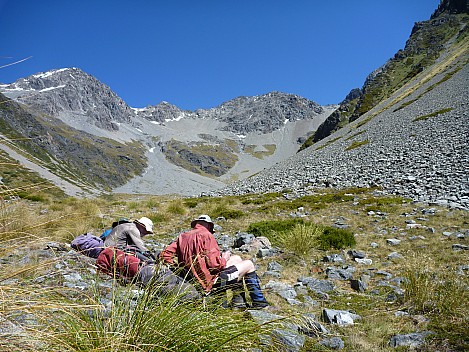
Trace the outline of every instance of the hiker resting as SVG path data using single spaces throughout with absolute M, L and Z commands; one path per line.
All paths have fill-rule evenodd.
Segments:
M 255 271 L 255 266 L 251 260 L 243 260 L 239 255 L 233 255 L 228 251 L 221 254 L 217 241 L 213 235 L 214 229 L 214 224 L 208 215 L 202 215 L 191 222 L 192 230 L 181 234 L 159 254 L 166 264 L 181 266 L 188 270 L 197 280 L 205 291 L 208 293 L 213 289 L 225 285 L 226 288 L 237 288 L 238 291 L 233 291 L 234 295 L 232 301 L 233 307 L 240 308 L 246 307 L 246 303 L 244 299 L 244 287 L 241 280 L 244 278 L 252 303 L 252 308 L 263 308 L 269 306 L 262 292 L 259 279 Z M 177 264 L 174 262 L 177 257 Z
M 133 222 L 119 224 L 113 228 L 111 232 L 106 238 L 104 242 L 105 247 L 115 247 L 121 250 L 127 251 L 130 250 L 134 251 L 136 256 L 143 261 L 147 261 L 155 258 L 147 248 L 146 248 L 142 239 L 145 235 L 153 233 L 153 223 L 148 217 L 143 217 L 138 220 L 134 220 Z

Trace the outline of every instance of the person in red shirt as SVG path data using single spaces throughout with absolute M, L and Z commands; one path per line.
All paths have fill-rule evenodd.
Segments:
M 214 229 L 214 224 L 208 215 L 202 215 L 191 222 L 192 230 L 181 234 L 169 245 L 161 252 L 160 256 L 166 264 L 183 267 L 190 272 L 192 276 L 196 279 L 207 293 L 222 283 L 228 285 L 233 285 L 240 282 L 243 277 L 247 287 L 251 298 L 253 308 L 263 308 L 269 306 L 262 292 L 259 279 L 255 271 L 255 266 L 251 260 L 243 260 L 239 255 L 233 255 L 228 251 L 221 254 L 217 241 L 213 235 Z M 177 257 L 177 265 L 175 260 Z

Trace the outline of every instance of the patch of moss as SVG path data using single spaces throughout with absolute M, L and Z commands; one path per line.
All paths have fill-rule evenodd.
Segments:
M 281 194 L 277 192 L 273 192 L 271 193 L 261 194 L 247 195 L 240 197 L 240 200 L 242 204 L 255 204 L 257 205 L 264 204 L 270 201 L 274 200 L 278 200 L 281 196 Z
M 322 145 L 316 148 L 315 150 L 320 150 L 327 147 L 328 146 L 332 144 L 342 138 L 343 137 L 338 137 L 333 139 L 332 139 L 326 143 L 325 143 Z
M 350 194 L 345 194 L 341 192 L 337 192 L 335 193 L 328 193 L 311 195 L 305 196 L 291 200 L 277 201 L 273 205 L 268 204 L 261 207 L 258 210 L 262 212 L 266 212 L 271 211 L 274 206 L 276 210 L 289 211 L 296 210 L 300 207 L 302 207 L 309 211 L 322 209 L 326 208 L 329 204 L 336 203 L 348 202 L 354 200 L 354 196 Z
M 361 130 L 363 131 L 359 131 L 354 134 L 350 136 L 345 139 L 347 141 L 355 137 L 360 135 L 365 132 L 367 131 L 365 130 Z

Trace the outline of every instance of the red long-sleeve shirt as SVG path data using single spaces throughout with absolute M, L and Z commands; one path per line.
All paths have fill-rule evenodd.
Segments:
M 160 255 L 165 262 L 174 266 L 174 258 L 177 257 L 178 265 L 183 265 L 186 269 L 191 271 L 192 275 L 198 280 L 204 289 L 209 293 L 219 272 L 226 267 L 226 259 L 222 258 L 218 244 L 213 235 L 205 227 L 200 224 L 196 224 L 193 230 L 179 235 L 177 239 L 164 249 Z

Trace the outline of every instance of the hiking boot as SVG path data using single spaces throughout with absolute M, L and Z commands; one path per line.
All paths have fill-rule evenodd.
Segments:
M 268 307 L 269 307 L 269 303 L 266 301 L 257 301 L 259 302 L 253 301 L 251 307 L 253 309 L 262 309 Z
M 232 298 L 231 303 L 232 308 L 237 309 L 244 309 L 247 307 L 246 302 L 244 295 L 244 293 L 237 293 L 239 294 L 235 294 Z

